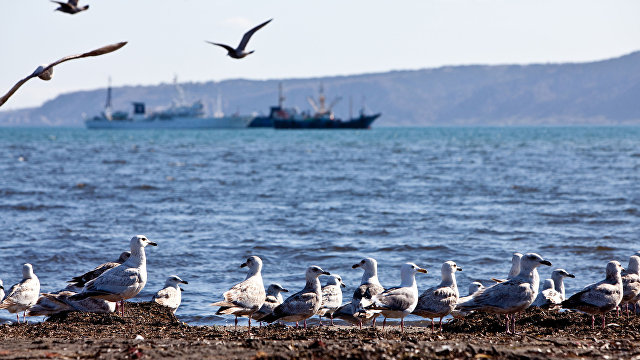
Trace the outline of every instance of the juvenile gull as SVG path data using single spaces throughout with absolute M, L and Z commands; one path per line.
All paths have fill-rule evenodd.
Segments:
M 19 312 L 23 311 L 23 321 L 26 322 L 26 310 L 28 309 L 36 303 L 40 292 L 40 283 L 38 277 L 34 274 L 32 265 L 28 263 L 24 264 L 22 269 L 23 279 L 18 283 L 12 286 L 0 304 L 0 309 L 6 309 L 11 313 L 16 313 L 17 321 L 19 323 Z
M 626 305 L 627 318 L 629 315 L 629 304 L 635 305 L 640 294 L 640 257 L 634 255 L 630 257 L 627 269 L 624 270 L 621 274 L 623 286 L 623 297 L 620 306 Z M 635 314 L 635 307 L 634 312 Z
M 53 76 L 53 67 L 66 61 L 86 57 L 103 55 L 119 49 L 128 43 L 126 41 L 114 44 L 105 46 L 95 50 L 81 54 L 73 55 L 64 57 L 52 63 L 38 66 L 34 72 L 17 82 L 9 91 L 9 92 L 0 98 L 0 107 L 25 83 L 33 77 L 38 77 L 43 80 L 50 80 Z
M 342 287 L 346 287 L 340 276 L 336 274 L 331 274 L 326 284 L 322 289 L 322 303 L 318 313 L 320 320 L 320 325 L 322 325 L 322 317 L 328 314 L 331 321 L 331 325 L 334 325 L 333 320 L 333 315 L 342 304 Z
M 306 320 L 317 313 L 320 308 L 322 301 L 322 291 L 320 282 L 318 278 L 321 275 L 332 275 L 317 266 L 310 266 L 305 273 L 306 282 L 305 286 L 300 292 L 296 293 L 289 297 L 280 305 L 275 308 L 272 314 L 265 316 L 262 321 L 270 323 L 280 319 L 287 322 L 296 322 L 296 327 L 299 321 L 304 321 L 304 329 L 307 325 Z
M 79 300 L 72 299 L 76 292 L 64 290 L 57 293 L 45 293 L 41 294 L 36 303 L 27 312 L 27 316 L 49 316 L 64 312 L 72 312 L 76 311 L 81 312 L 104 313 L 114 312 L 117 303 L 101 299 L 91 297 Z
M 379 294 L 375 295 L 371 298 L 371 304 L 363 307 L 368 310 L 380 310 L 382 314 L 385 318 L 383 324 L 383 329 L 386 323 L 386 318 L 401 318 L 401 331 L 404 332 L 404 317 L 410 314 L 415 308 L 418 302 L 418 291 L 415 276 L 416 272 L 427 273 L 427 270 L 419 267 L 413 263 L 407 263 L 402 265 L 401 270 L 401 283 L 399 287 L 390 288 Z
M 188 284 L 188 282 L 183 280 L 176 275 L 170 275 L 165 282 L 164 288 L 160 290 L 153 296 L 152 300 L 161 305 L 170 308 L 174 315 L 181 303 L 181 294 L 182 290 L 179 286 L 179 284 Z
M 509 324 L 510 316 L 513 321 L 512 328 L 515 333 L 515 317 L 512 315 L 525 309 L 531 305 L 537 296 L 538 285 L 534 283 L 537 273 L 536 268 L 542 264 L 551 266 L 550 262 L 543 259 L 540 255 L 533 253 L 528 253 L 521 258 L 520 265 L 520 273 L 515 277 L 506 281 L 481 290 L 474 294 L 471 299 L 462 303 L 458 304 L 459 310 L 468 311 L 473 310 L 506 315 L 506 332 L 510 333 Z
M 267 289 L 265 301 L 260 309 L 252 315 L 252 318 L 262 323 L 262 319 L 266 316 L 272 313 L 275 308 L 279 305 L 283 303 L 283 298 L 281 292 L 288 292 L 288 290 L 284 288 L 278 283 L 271 283 Z
M 533 307 L 539 307 L 545 309 L 547 309 L 560 306 L 563 300 L 561 293 L 556 290 L 555 288 L 553 279 L 545 279 L 542 290 L 538 294 L 535 301 L 530 305 Z
M 439 320 L 440 331 L 442 331 L 442 318 L 450 314 L 453 310 L 458 302 L 459 296 L 455 275 L 456 271 L 462 271 L 462 268 L 458 267 L 453 261 L 446 261 L 441 268 L 442 279 L 439 285 L 426 290 L 418 297 L 418 303 L 412 313 L 419 316 L 431 319 L 432 325 L 432 331 L 434 331 L 434 318 L 439 316 Z
M 554 288 L 561 296 L 563 302 L 566 298 L 565 293 L 564 278 L 567 277 L 571 278 L 575 278 L 575 275 L 572 274 L 563 269 L 557 269 L 552 272 L 551 280 L 552 279 L 554 284 Z
M 456 304 L 456 308 L 450 314 L 455 318 L 460 318 L 468 315 L 470 312 L 460 311 L 457 305 L 461 303 L 465 302 L 471 299 L 474 294 L 480 290 L 485 288 L 483 284 L 477 281 L 474 281 L 469 285 L 468 290 L 468 295 L 463 297 L 459 298 Z
M 126 251 L 121 253 L 118 259 L 114 262 L 107 262 L 102 264 L 98 266 L 92 270 L 85 273 L 81 275 L 73 277 L 69 282 L 67 289 L 76 292 L 80 292 L 87 282 L 91 281 L 99 276 L 104 272 L 110 269 L 120 265 L 126 261 L 130 257 L 131 253 L 128 251 Z
M 358 323 L 361 329 L 363 321 L 372 318 L 374 327 L 379 312 L 364 309 L 361 303 L 363 298 L 366 296 L 370 298 L 375 295 L 382 293 L 385 290 L 379 281 L 377 273 L 377 261 L 372 258 L 364 258 L 359 263 L 352 265 L 352 269 L 361 268 L 364 270 L 360 285 L 353 293 L 351 304 L 351 314 L 357 316 L 354 318 L 359 319 Z M 337 312 L 342 315 L 342 310 Z M 351 321 L 347 317 L 346 321 Z M 345 319 L 345 317 L 340 317 Z
M 621 303 L 623 296 L 623 287 L 621 275 L 622 268 L 619 262 L 615 261 L 610 261 L 606 267 L 606 278 L 599 282 L 589 285 L 579 292 L 573 295 L 568 299 L 562 302 L 562 307 L 568 309 L 575 309 L 592 315 L 592 329 L 594 328 L 595 314 L 602 314 L 602 326 L 604 329 L 606 322 L 605 313 L 614 309 Z
M 229 290 L 223 294 L 224 300 L 210 304 L 213 306 L 218 306 L 221 308 L 215 313 L 219 315 L 235 315 L 235 328 L 237 329 L 238 316 L 248 316 L 248 329 L 250 332 L 251 326 L 251 315 L 258 311 L 262 306 L 265 300 L 266 295 L 261 274 L 262 264 L 262 260 L 257 256 L 250 256 L 240 267 L 248 267 L 249 271 L 246 276 L 245 280 L 235 285 Z
M 124 316 L 124 301 L 134 297 L 145 287 L 147 280 L 146 257 L 144 248 L 148 245 L 157 246 L 157 244 L 148 240 L 145 235 L 135 235 L 130 241 L 130 247 L 131 255 L 122 265 L 109 269 L 96 278 L 86 283 L 81 293 L 72 296 L 71 300 L 81 300 L 90 297 L 102 299 L 114 302 L 121 301 L 121 315 Z
M 497 282 L 503 282 L 508 280 L 511 279 L 519 274 L 520 270 L 520 265 L 521 259 L 523 255 L 521 253 L 515 252 L 512 257 L 512 265 L 508 274 L 507 279 L 492 278 L 492 280 L 496 281 Z
M 254 52 L 255 51 L 246 51 L 245 49 L 250 39 L 253 34 L 273 20 L 273 18 L 253 28 L 244 34 L 243 38 L 237 48 L 235 49 L 228 45 L 206 41 L 208 43 L 222 47 L 227 50 L 228 54 L 227 55 L 235 59 L 240 59 L 245 57 Z
M 84 5 L 86 6 L 80 7 L 78 5 L 78 0 L 67 0 L 69 1 L 65 3 L 63 2 L 50 0 L 53 2 L 59 4 L 59 7 L 55 10 L 70 14 L 75 14 L 89 9 L 89 5 Z

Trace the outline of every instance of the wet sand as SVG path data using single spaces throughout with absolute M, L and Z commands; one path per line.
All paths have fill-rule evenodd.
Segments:
M 13 324 L 0 326 L 0 359 L 52 358 L 131 359 L 195 358 L 228 359 L 344 359 L 441 358 L 445 359 L 464 358 L 506 359 L 517 358 L 604 358 L 640 358 L 640 317 L 608 316 L 609 325 L 604 329 L 591 330 L 591 317 L 583 314 L 547 312 L 535 309 L 529 310 L 517 320 L 517 335 L 503 334 L 504 324 L 497 316 L 478 314 L 444 324 L 442 333 L 432 331 L 427 322 L 407 327 L 404 333 L 395 325 L 375 329 L 368 327 L 361 330 L 354 326 L 313 326 L 305 330 L 276 324 L 260 328 L 254 327 L 250 336 L 245 326 L 237 328 L 220 326 L 190 326 L 182 323 L 167 310 L 153 303 L 129 303 L 125 319 L 115 314 L 96 314 L 72 313 L 51 318 L 44 322 L 35 324 Z M 135 340 L 138 335 L 144 338 Z

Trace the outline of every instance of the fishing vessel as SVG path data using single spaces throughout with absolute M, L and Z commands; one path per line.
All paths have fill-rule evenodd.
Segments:
M 313 114 L 306 112 L 299 113 L 296 108 L 285 108 L 283 105 L 285 98 L 283 94 L 281 83 L 279 89 L 278 105 L 270 107 L 270 112 L 268 116 L 258 116 L 251 121 L 250 127 L 273 127 L 277 129 L 368 129 L 371 125 L 381 114 L 366 115 L 363 108 L 357 118 L 352 116 L 347 120 L 343 120 L 335 117 L 332 109 L 341 99 L 340 97 L 336 98 L 327 106 L 325 105 L 326 99 L 322 85 L 320 86 L 318 102 L 309 96 L 307 99 L 314 110 Z
M 111 96 L 112 92 L 110 81 L 107 92 L 107 98 L 104 110 L 101 114 L 85 120 L 85 124 L 88 129 L 221 129 L 246 128 L 254 117 L 237 115 L 225 116 L 221 111 L 220 96 L 218 96 L 218 111 L 212 116 L 207 116 L 204 105 L 200 99 L 190 104 L 184 100 L 184 92 L 175 80 L 174 83 L 179 97 L 174 100 L 170 106 L 147 113 L 145 103 L 141 102 L 133 102 L 133 112 L 119 111 L 112 112 Z

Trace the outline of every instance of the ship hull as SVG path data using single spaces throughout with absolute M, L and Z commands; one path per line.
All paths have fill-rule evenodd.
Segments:
M 336 120 L 332 120 L 324 118 L 316 119 L 306 119 L 302 120 L 296 119 L 274 119 L 273 124 L 276 129 L 368 129 L 371 125 L 381 114 L 375 114 L 373 115 L 363 115 L 357 118 L 354 118 L 347 121 Z
M 241 116 L 233 117 L 214 118 L 177 117 L 169 119 L 137 120 L 118 120 L 110 121 L 101 119 L 99 120 L 88 120 L 84 123 L 88 129 L 233 129 L 246 128 L 253 119 L 251 116 Z

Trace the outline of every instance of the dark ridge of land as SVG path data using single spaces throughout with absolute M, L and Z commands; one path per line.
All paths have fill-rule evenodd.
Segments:
M 354 326 L 314 326 L 304 330 L 277 324 L 261 327 L 254 327 L 249 335 L 246 327 L 202 326 L 190 326 L 181 322 L 169 311 L 154 303 L 130 303 L 125 318 L 115 314 L 68 313 L 53 317 L 43 323 L 0 325 L 0 359 L 52 358 L 131 359 L 193 358 L 232 359 L 393 359 L 439 358 L 444 359 L 474 358 L 479 359 L 545 359 L 605 357 L 616 358 L 640 358 L 640 317 L 609 316 L 610 324 L 604 329 L 591 330 L 591 317 L 583 314 L 567 312 L 562 313 L 532 309 L 519 316 L 517 323 L 518 335 L 505 334 L 503 320 L 494 315 L 476 314 L 444 324 L 442 332 L 432 332 L 429 326 L 408 326 L 403 334 L 397 325 L 373 328 L 368 327 L 361 330 Z

